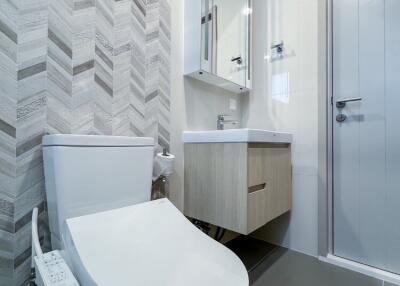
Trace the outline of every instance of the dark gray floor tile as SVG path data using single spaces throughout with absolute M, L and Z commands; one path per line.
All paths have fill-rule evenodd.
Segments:
M 322 262 L 315 258 L 295 252 L 286 250 L 280 250 L 273 253 L 260 264 L 257 271 L 261 272 L 251 286 L 341 286 L 382 286 L 383 282 L 379 280 L 351 271 L 329 264 Z
M 276 249 L 281 248 L 276 246 L 260 240 L 247 236 L 240 236 L 226 243 L 225 246 L 230 249 L 239 256 L 248 271 L 250 272 L 257 268 L 258 265 Z

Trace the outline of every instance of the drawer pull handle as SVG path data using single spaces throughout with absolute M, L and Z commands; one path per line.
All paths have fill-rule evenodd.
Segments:
M 266 183 L 261 183 L 263 184 L 260 184 L 248 187 L 248 193 L 252 193 L 257 191 L 265 189 L 266 185 Z

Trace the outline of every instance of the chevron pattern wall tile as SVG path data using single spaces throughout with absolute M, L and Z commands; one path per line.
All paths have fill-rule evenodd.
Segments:
M 169 148 L 170 136 L 170 75 L 171 71 L 170 62 L 170 53 L 171 55 L 170 47 L 171 37 L 170 33 L 171 21 L 171 13 L 169 0 L 160 0 L 158 34 L 158 58 L 159 62 L 158 81 L 159 109 L 158 110 L 158 141 L 160 145 Z
M 158 30 L 157 28 L 159 24 L 159 0 L 147 0 L 146 29 L 146 73 L 145 112 L 145 135 L 156 138 L 158 131 L 158 100 L 159 102 L 158 93 L 158 49 L 159 45 L 158 38 Z
M 88 134 L 93 132 L 94 114 L 93 108 L 94 80 L 95 41 L 96 21 L 95 2 L 91 0 L 85 1 L 74 1 L 72 31 L 72 86 L 71 103 L 70 107 L 71 111 L 71 133 L 78 134 Z
M 61 133 L 84 134 L 91 133 L 94 120 L 93 104 L 94 82 L 95 32 L 95 8 L 94 1 L 83 1 L 61 0 L 59 1 L 51 1 L 49 9 L 48 65 L 48 90 L 47 127 L 49 133 Z
M 130 130 L 133 135 L 138 136 L 143 136 L 145 128 L 145 115 L 146 111 L 145 104 L 146 80 L 146 5 L 145 0 L 132 0 L 131 19 L 131 50 L 130 73 L 130 89 L 129 104 L 130 111 L 129 115 L 130 123 Z
M 44 198 L 44 190 L 41 153 L 40 145 L 46 120 L 45 112 L 46 100 L 46 65 L 48 18 L 48 2 L 44 0 L 22 0 L 13 1 L 5 0 L 0 3 L 0 106 L 0 234 L 2 248 L 0 252 L 0 282 L 4 285 L 21 285 L 29 276 L 29 258 L 24 256 L 30 249 L 30 239 L 29 232 L 21 236 L 23 227 L 29 226 L 30 213 L 33 207 L 43 204 Z
M 45 112 L 46 104 L 46 88 L 47 74 L 46 70 L 48 26 L 48 0 L 23 0 L 15 1 L 18 9 L 18 45 L 17 102 L 16 159 L 16 169 L 14 215 L 14 282 L 19 285 L 29 278 L 30 264 L 30 240 L 29 236 L 31 211 L 34 207 L 42 205 L 45 198 L 44 180 L 42 165 L 41 138 L 44 134 L 46 118 Z
M 114 58 L 114 81 L 113 88 L 114 86 L 113 105 L 113 134 L 118 135 L 130 135 L 129 103 L 130 87 L 130 63 L 132 43 L 131 37 L 131 0 L 122 0 L 114 2 L 115 15 L 114 13 L 114 50 L 113 54 Z
M 146 116 L 145 120 L 146 124 L 145 134 L 155 138 L 159 145 L 159 148 L 164 147 L 169 148 L 169 121 L 170 95 L 169 82 L 170 66 L 169 62 L 170 48 L 170 5 L 168 0 L 147 0 L 146 31 L 146 91 L 145 96 L 146 112 Z
M 41 224 L 40 235 L 45 247 L 49 248 L 47 213 L 46 209 L 41 140 L 44 133 L 99 134 L 137 136 L 153 136 L 160 146 L 169 147 L 170 65 L 170 0 L 3 0 L 0 3 L 0 242 L 0 285 L 22 285 L 28 278 L 30 269 L 30 220 L 33 207 L 39 207 Z
M 17 76 L 18 72 L 17 51 L 18 9 L 12 1 L 0 1 L 0 77 L 1 81 L 0 88 L 0 241 L 2 242 L 0 248 L 0 285 L 12 285 L 14 276 L 14 213 L 15 191 L 16 163 L 15 152 L 16 154 L 16 129 L 17 91 Z
M 96 5 L 96 43 L 95 76 L 96 93 L 95 102 L 95 115 L 96 117 L 95 132 L 102 134 L 130 135 L 129 99 L 130 93 L 130 63 L 132 42 L 131 37 L 131 1 L 127 0 L 114 1 L 112 0 L 97 0 Z

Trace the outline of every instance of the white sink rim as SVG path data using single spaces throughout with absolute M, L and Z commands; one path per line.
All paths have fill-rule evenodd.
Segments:
M 292 136 L 290 133 L 273 131 L 258 129 L 253 129 L 246 128 L 242 129 L 236 129 L 216 130 L 194 131 L 184 131 L 182 137 L 184 143 L 253 143 L 285 143 L 290 144 L 292 141 Z

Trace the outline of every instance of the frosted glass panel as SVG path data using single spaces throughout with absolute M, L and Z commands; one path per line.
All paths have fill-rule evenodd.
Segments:
M 346 115 L 344 122 L 338 122 L 334 117 L 334 179 L 333 204 L 334 214 L 333 228 L 334 254 L 355 261 L 400 274 L 400 133 L 399 129 L 400 115 L 400 0 L 333 0 L 333 90 L 334 102 L 360 97 L 360 100 L 347 102 L 341 107 L 334 106 L 333 115 Z
M 387 269 L 400 274 L 400 129 L 399 125 L 400 121 L 400 26 L 400 1 L 396 0 L 385 0 L 385 98 L 386 132 L 386 171 L 386 207 L 385 240 L 387 260 Z

